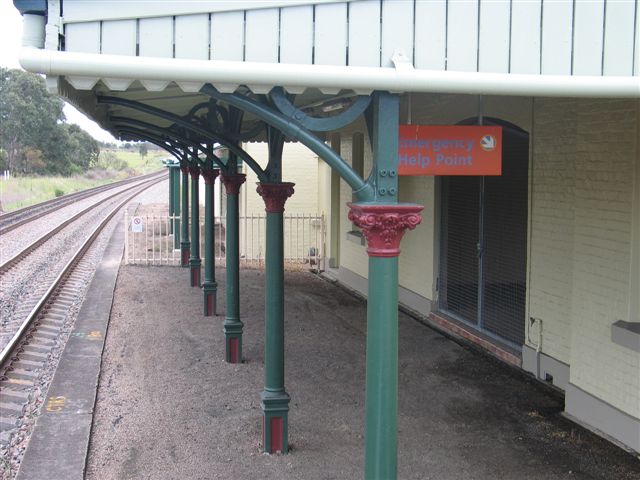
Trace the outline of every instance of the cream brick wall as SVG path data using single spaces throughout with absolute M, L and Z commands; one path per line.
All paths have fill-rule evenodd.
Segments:
M 283 150 L 282 181 L 295 183 L 295 193 L 285 203 L 285 217 L 289 215 L 317 215 L 321 213 L 319 204 L 318 157 L 303 145 L 298 143 L 286 143 Z M 301 257 L 308 255 L 310 247 L 322 248 L 322 232 L 319 226 L 310 225 L 310 219 L 289 221 L 285 220 L 284 229 L 285 254 Z M 265 244 L 265 228 L 264 221 L 247 219 L 240 224 L 240 254 L 255 258 L 264 258 Z M 256 192 L 258 179 L 256 174 L 245 165 L 243 172 L 248 176 L 240 192 L 240 216 L 249 218 L 253 216 L 265 216 L 265 207 L 263 199 Z M 266 143 L 251 143 L 244 146 L 247 152 L 264 168 L 268 162 L 268 149 Z M 223 193 L 221 202 L 223 206 L 226 202 Z
M 531 247 L 529 288 L 530 314 L 543 320 L 543 352 L 570 365 L 570 382 L 583 390 L 636 418 L 640 417 L 640 354 L 611 342 L 611 324 L 618 319 L 627 320 L 631 300 L 629 282 L 630 275 L 633 174 L 638 163 L 637 104 L 628 100 L 579 100 L 537 99 L 534 106 L 533 165 L 531 223 Z
M 306 213 L 315 214 L 319 212 L 318 177 L 318 156 L 300 143 L 286 143 L 283 150 L 282 181 L 295 183 L 295 193 L 285 204 L 285 214 Z M 263 199 L 256 192 L 258 178 L 253 171 L 245 167 L 244 171 L 247 175 L 247 180 L 242 192 L 241 215 L 261 214 L 265 212 Z M 246 150 L 264 169 L 268 161 L 268 148 L 266 143 L 251 143 L 245 145 Z
M 571 360 L 570 382 L 627 413 L 640 419 L 640 353 L 613 343 L 611 339 L 611 324 L 620 319 L 628 320 L 631 237 L 631 223 L 634 167 L 639 157 L 636 143 L 635 106 L 628 99 L 614 101 L 580 102 L 577 113 L 577 143 L 575 205 L 574 263 L 573 276 Z
M 348 184 L 341 179 L 340 182 L 340 233 L 339 237 L 340 247 L 340 266 L 348 269 L 364 277 L 368 277 L 368 257 L 366 253 L 366 247 L 357 243 L 347 240 L 347 232 L 354 230 L 353 224 L 349 221 L 347 203 L 352 201 L 352 191 Z M 341 135 L 341 147 L 340 149 L 342 158 L 352 165 L 352 133 L 346 133 Z M 365 133 L 364 164 L 365 180 L 372 166 L 372 157 L 371 148 Z M 364 128 L 363 123 L 360 128 Z M 364 129 L 359 131 L 364 133 Z
M 640 322 L 640 290 L 640 100 L 636 104 L 636 144 L 637 154 L 635 175 L 634 188 L 634 194 L 632 222 L 633 226 L 632 239 L 632 252 L 630 282 L 630 292 L 629 319 L 633 322 Z
M 528 314 L 543 321 L 543 352 L 569 365 L 570 359 L 571 316 L 571 297 L 573 286 L 574 202 L 575 188 L 576 129 L 576 100 L 539 99 L 534 102 L 535 125 L 532 140 L 531 201 L 530 267 L 528 287 L 530 310 Z M 539 340 L 539 321 L 529 332 L 528 337 L 535 347 Z
M 435 182 L 433 177 L 401 177 L 399 183 L 399 201 L 404 202 L 421 204 L 425 207 L 422 213 L 422 222 L 415 230 L 407 232 L 403 238 L 401 246 L 401 255 L 399 259 L 399 273 L 400 285 L 428 299 L 434 299 L 434 288 L 435 268 L 434 259 L 435 237 Z

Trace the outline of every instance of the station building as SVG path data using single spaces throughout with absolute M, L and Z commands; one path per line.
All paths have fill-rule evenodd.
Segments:
M 296 108 L 277 106 L 290 117 L 285 141 L 307 141 L 298 132 L 312 129 L 350 169 L 346 176 L 331 161 L 319 163 L 315 188 L 294 187 L 315 200 L 327 219 L 326 274 L 366 296 L 372 290 L 371 251 L 369 227 L 345 208 L 346 203 L 423 204 L 422 221 L 403 237 L 398 264 L 398 302 L 438 326 L 481 345 L 493 354 L 564 391 L 566 415 L 629 449 L 640 452 L 640 8 L 637 0 L 518 1 L 410 0 L 187 2 L 13 1 L 25 17 L 24 68 L 46 74 L 49 86 L 117 136 L 155 139 L 157 131 L 171 132 L 169 119 L 152 120 L 148 109 L 128 110 L 120 100 L 142 103 L 185 117 L 198 102 L 208 102 L 202 85 L 213 85 L 222 104 L 234 94 L 259 101 L 280 86 Z M 397 151 L 398 125 L 499 126 L 502 132 L 502 175 L 402 176 L 384 193 L 374 178 L 375 198 L 363 201 L 350 176 L 387 175 L 397 163 L 381 171 L 381 152 Z M 314 129 L 313 114 L 327 120 L 358 108 L 358 99 L 384 91 L 397 100 L 397 109 L 361 112 L 349 121 Z M 257 122 L 255 110 L 246 116 L 250 128 Z M 269 140 L 268 129 L 253 140 Z

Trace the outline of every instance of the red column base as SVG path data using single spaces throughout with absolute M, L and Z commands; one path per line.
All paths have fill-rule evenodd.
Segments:
M 235 337 L 229 338 L 228 345 L 229 351 L 228 353 L 229 363 L 241 363 L 239 343 L 239 338 Z
M 205 316 L 214 316 L 216 313 L 216 294 L 214 293 L 205 293 Z
M 282 453 L 287 453 L 283 451 L 284 449 L 284 417 L 271 417 L 267 420 L 263 415 L 263 445 L 267 445 L 270 447 L 264 452 L 269 454 Z M 269 421 L 269 429 L 267 431 L 265 422 Z
M 199 266 L 197 267 L 191 267 L 191 286 L 194 287 L 199 287 L 200 285 L 200 268 Z
M 181 266 L 186 268 L 189 264 L 190 251 L 189 248 L 181 247 Z

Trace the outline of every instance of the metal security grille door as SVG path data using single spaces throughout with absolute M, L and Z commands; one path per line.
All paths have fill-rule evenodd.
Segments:
M 439 288 L 439 307 L 442 312 L 471 325 L 488 334 L 515 346 L 521 346 L 524 342 L 526 274 L 528 175 L 528 134 L 514 126 L 485 119 L 484 124 L 503 125 L 503 160 L 502 177 L 442 177 L 442 191 L 441 254 Z

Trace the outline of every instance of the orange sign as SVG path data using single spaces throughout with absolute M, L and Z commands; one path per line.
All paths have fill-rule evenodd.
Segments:
M 502 127 L 490 126 L 445 126 L 401 125 L 399 131 L 399 145 L 398 154 L 399 160 L 398 175 L 459 175 L 482 176 L 501 176 L 502 146 Z

